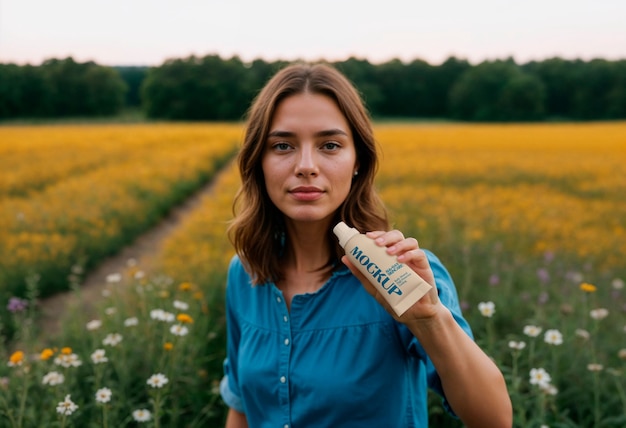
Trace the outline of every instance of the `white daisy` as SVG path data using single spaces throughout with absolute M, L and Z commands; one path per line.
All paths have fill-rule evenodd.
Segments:
M 56 409 L 59 414 L 64 415 L 70 415 L 79 408 L 78 407 L 70 398 L 70 395 L 68 394 L 62 402 L 59 402 Z
M 140 422 L 146 422 L 151 420 L 151 413 L 149 410 L 145 409 L 138 409 L 134 411 L 133 410 L 132 415 L 135 421 Z
M 102 403 L 106 403 L 110 401 L 111 399 L 112 393 L 110 389 L 105 387 L 104 388 L 100 388 L 96 393 L 95 395 L 96 399 L 97 402 Z
M 158 373 L 153 375 L 147 380 L 147 384 L 154 388 L 160 388 L 162 387 L 169 382 L 168 378 L 164 375 L 160 373 Z

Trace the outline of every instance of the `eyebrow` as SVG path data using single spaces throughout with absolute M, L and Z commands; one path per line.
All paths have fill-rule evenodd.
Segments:
M 323 130 L 315 133 L 315 137 L 325 137 L 338 135 L 349 136 L 346 132 L 342 130 L 337 128 L 332 128 L 334 129 Z M 296 136 L 295 132 L 276 130 L 272 131 L 268 134 L 268 138 L 273 137 L 288 138 Z

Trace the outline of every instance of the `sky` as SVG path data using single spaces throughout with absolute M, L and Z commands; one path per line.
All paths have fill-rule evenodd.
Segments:
M 451 56 L 476 64 L 488 60 L 513 58 L 519 63 L 556 57 L 589 60 L 597 57 L 611 60 L 626 59 L 626 0 L 428 0 L 150 0 L 0 0 L 0 63 L 39 64 L 46 59 L 72 57 L 76 62 L 93 61 L 102 65 L 127 65 L 150 66 L 159 65 L 168 59 L 212 55 L 228 58 L 236 56 L 247 62 L 255 59 L 274 60 L 340 61 L 352 57 L 379 63 L 396 58 L 406 62 L 419 59 L 438 65 Z

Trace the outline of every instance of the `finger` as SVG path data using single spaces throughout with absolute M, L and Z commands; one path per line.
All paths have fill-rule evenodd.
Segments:
M 394 254 L 399 255 L 419 248 L 418 241 L 414 238 L 410 237 L 402 240 L 390 246 L 388 246 L 387 251 L 390 254 Z
M 398 230 L 393 230 L 379 234 L 375 237 L 373 237 L 368 234 L 374 240 L 377 245 L 382 246 L 390 246 L 404 239 L 404 235 Z

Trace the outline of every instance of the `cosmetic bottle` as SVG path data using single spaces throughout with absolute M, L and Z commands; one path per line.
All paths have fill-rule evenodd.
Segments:
M 397 261 L 395 256 L 387 254 L 385 247 L 378 246 L 372 239 L 361 233 L 356 229 L 348 226 L 343 222 L 339 222 L 333 230 L 339 241 L 340 246 L 343 247 L 349 259 L 375 287 L 380 294 L 386 299 L 398 316 L 402 314 L 429 291 L 432 287 L 408 266 Z

